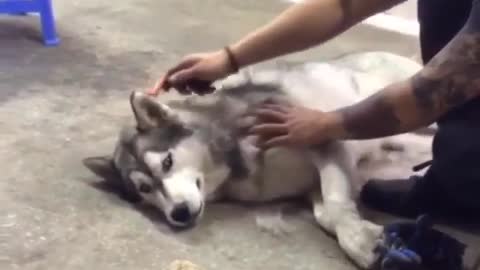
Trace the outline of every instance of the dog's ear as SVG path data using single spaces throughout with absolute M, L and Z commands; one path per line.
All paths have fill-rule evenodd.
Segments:
M 97 157 L 91 157 L 83 159 L 83 163 L 85 167 L 86 167 L 96 175 L 107 180 L 118 177 L 118 174 L 114 167 L 112 158 L 109 156 L 99 156 Z
M 134 185 L 129 179 L 123 180 L 120 174 L 116 169 L 113 163 L 113 159 L 109 156 L 100 156 L 96 157 L 91 157 L 83 159 L 83 164 L 89 169 L 96 175 L 104 179 L 105 183 L 108 187 L 108 188 L 120 193 L 119 195 L 124 199 L 132 203 L 136 203 L 141 201 L 141 197 L 136 190 Z
M 149 130 L 150 129 L 168 125 L 172 125 L 179 124 L 178 120 L 175 115 L 172 111 L 167 105 L 161 104 L 154 100 L 154 98 L 150 96 L 143 93 L 134 91 L 130 97 L 130 101 L 131 105 L 137 124 L 137 128 L 141 131 Z

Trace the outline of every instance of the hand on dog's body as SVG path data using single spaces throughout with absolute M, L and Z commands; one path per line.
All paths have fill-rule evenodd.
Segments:
M 298 146 L 302 146 L 306 147 L 314 145 L 318 145 L 335 138 L 335 115 L 312 109 L 300 106 L 296 106 L 285 104 L 266 104 L 254 112 L 257 120 L 250 130 L 251 133 L 260 137 L 259 146 L 263 148 L 267 148 L 284 145 Z
M 316 144 L 333 139 L 371 139 L 401 134 L 430 125 L 445 114 L 467 103 L 480 95 L 478 84 L 479 47 L 480 25 L 480 5 L 476 2 L 462 28 L 420 71 L 410 77 L 389 85 L 362 101 L 350 106 L 326 113 L 317 112 L 309 114 L 304 108 L 270 110 L 261 114 L 281 116 L 270 120 L 263 120 L 261 125 L 253 130 L 266 141 L 266 145 L 291 144 Z M 194 79 L 198 80 L 215 81 L 232 73 L 232 58 L 237 69 L 290 53 L 297 52 L 325 42 L 367 17 L 390 8 L 403 1 L 400 0 L 379 1 L 381 0 L 349 1 L 347 5 L 338 0 L 314 0 L 302 2 L 289 8 L 268 24 L 247 35 L 232 45 L 230 56 L 224 49 L 215 52 L 189 55 L 177 65 L 170 69 L 153 92 L 158 91 L 169 83 L 183 85 Z M 306 115 L 317 115 L 316 122 Z
M 209 85 L 213 82 L 226 77 L 233 72 L 231 67 L 231 63 L 225 50 L 213 52 L 193 54 L 186 57 L 176 65 L 168 70 L 159 80 L 153 88 L 148 91 L 149 94 L 155 96 L 163 91 L 167 91 L 171 88 L 173 88 L 182 94 L 189 94 L 193 93 L 202 94 L 211 93 L 214 89 Z
M 173 86 L 183 93 L 199 92 L 184 86 L 193 80 L 212 82 L 222 79 L 239 69 L 287 54 L 301 51 L 329 40 L 367 17 L 390 8 L 401 2 L 401 0 L 368 0 L 357 2 L 353 1 L 346 4 L 339 0 L 312 0 L 299 3 L 288 8 L 269 23 L 251 32 L 227 48 L 205 53 L 199 53 L 187 55 L 162 76 L 156 86 L 148 92 L 154 95 Z M 332 114 L 313 111 L 302 108 L 289 109 L 280 122 L 281 126 L 273 126 L 274 122 L 264 122 L 268 126 L 260 125 L 253 130 L 264 139 L 266 146 L 285 144 L 305 145 L 320 144 L 334 137 L 331 133 L 337 131 L 335 126 L 342 127 L 337 121 L 333 124 L 331 120 L 337 116 Z

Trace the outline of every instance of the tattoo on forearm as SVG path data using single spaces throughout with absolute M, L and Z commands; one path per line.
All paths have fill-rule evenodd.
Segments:
M 480 35 L 476 34 L 460 34 L 455 40 L 429 63 L 422 72 L 413 77 L 412 82 L 413 95 L 415 97 L 418 109 L 424 113 L 426 117 L 435 117 L 443 113 L 456 106 L 460 105 L 469 100 L 469 98 L 477 93 L 480 80 Z
M 451 109 L 466 102 L 479 93 L 480 87 L 480 34 L 465 34 L 457 35 L 455 40 L 439 54 L 406 84 L 399 87 L 404 87 L 408 92 L 399 100 L 387 91 L 381 91 L 357 104 L 337 111 L 342 115 L 344 128 L 350 138 L 361 139 L 367 139 L 393 135 L 406 132 L 432 122 Z M 412 106 L 411 100 L 415 102 L 412 108 L 401 106 Z M 394 88 L 393 92 L 399 93 Z
M 418 108 L 428 113 L 433 113 L 440 104 L 444 104 L 450 106 L 464 102 L 467 98 L 464 92 L 458 90 L 456 85 L 451 81 L 443 82 L 445 81 L 437 81 L 419 76 L 412 81 L 413 92 L 415 96 Z
M 402 89 L 394 88 L 389 91 L 380 91 L 361 102 L 337 111 L 343 117 L 343 127 L 349 138 L 356 139 L 367 139 L 398 134 L 426 125 L 435 121 L 444 114 L 456 107 L 461 105 L 476 97 L 480 96 L 480 0 L 474 3 L 471 16 L 466 25 L 446 47 L 441 50 L 419 73 L 415 75 L 403 85 L 399 85 Z
M 358 104 L 341 109 L 338 112 L 342 115 L 344 128 L 348 134 L 348 137 L 358 139 L 367 139 L 382 136 L 387 136 L 400 130 L 402 126 L 402 124 L 399 118 L 394 111 L 394 106 L 388 102 L 382 93 L 376 93 Z

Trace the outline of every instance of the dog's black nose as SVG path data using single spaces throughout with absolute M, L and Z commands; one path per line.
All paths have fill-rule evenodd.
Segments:
M 176 222 L 181 223 L 189 223 L 192 217 L 190 210 L 187 204 L 186 203 L 182 203 L 175 206 L 171 214 L 171 218 Z

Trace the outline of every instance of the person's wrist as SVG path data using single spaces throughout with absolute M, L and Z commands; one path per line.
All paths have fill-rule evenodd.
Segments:
M 341 140 L 348 139 L 348 134 L 345 129 L 343 123 L 343 118 L 340 112 L 333 111 L 332 112 L 328 112 L 324 113 L 325 124 L 327 131 L 327 136 L 329 140 Z
M 235 54 L 230 46 L 225 46 L 223 49 L 224 53 L 226 54 L 228 61 L 229 69 L 230 73 L 236 73 L 239 71 L 240 67 L 236 54 Z
M 231 75 L 233 73 L 229 62 L 228 56 L 223 48 L 218 50 L 213 52 L 211 56 L 214 62 L 217 66 L 218 77 L 221 78 Z

